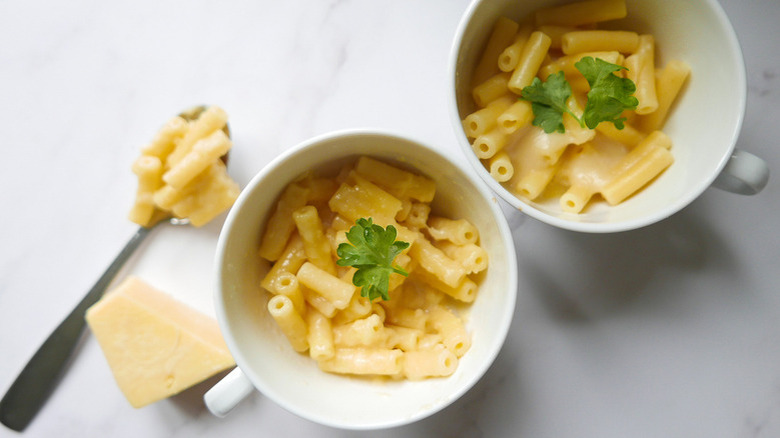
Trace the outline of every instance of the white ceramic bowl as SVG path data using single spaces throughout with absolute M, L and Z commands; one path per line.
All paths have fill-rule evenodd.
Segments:
M 451 118 L 464 153 L 478 173 L 496 193 L 512 205 L 530 216 L 557 227 L 584 232 L 612 232 L 633 229 L 659 221 L 682 209 L 709 187 L 725 168 L 729 174 L 721 180 L 721 188 L 752 195 L 762 189 L 768 177 L 768 168 L 761 159 L 739 150 L 740 164 L 732 157 L 741 126 L 746 102 L 746 83 L 744 62 L 736 36 L 724 12 L 716 0 L 679 1 L 675 0 L 627 0 L 628 18 L 604 23 L 605 28 L 626 29 L 655 35 L 657 51 L 656 65 L 664 65 L 669 59 L 682 59 L 691 65 L 692 73 L 680 99 L 663 129 L 672 139 L 675 163 L 647 187 L 618 206 L 610 207 L 604 202 L 590 206 L 580 215 L 562 212 L 557 200 L 537 202 L 520 199 L 494 180 L 475 155 L 462 128 L 461 120 L 475 109 L 470 90 L 471 75 L 495 21 L 502 15 L 519 21 L 537 8 L 573 2 L 569 0 L 475 0 L 468 8 L 462 19 L 452 47 L 449 76 L 451 83 L 450 106 Z
M 433 149 L 413 140 L 382 132 L 359 130 L 351 130 L 320 136 L 295 147 L 266 166 L 246 187 L 229 214 L 219 239 L 216 259 L 218 275 L 216 310 L 222 332 L 243 376 L 233 378 L 222 386 L 248 386 L 248 382 L 282 407 L 304 418 L 329 426 L 351 429 L 374 429 L 401 425 L 426 417 L 450 404 L 476 383 L 491 365 L 503 344 L 514 312 L 517 285 L 515 253 L 510 231 L 495 198 L 480 180 Z M 295 353 L 266 311 L 267 294 L 258 286 L 265 269 L 256 256 L 261 231 L 283 188 L 298 176 L 313 169 L 338 169 L 340 164 L 359 155 L 368 155 L 424 173 L 437 182 L 437 193 L 433 205 L 434 211 L 450 217 L 463 217 L 473 222 L 480 231 L 480 242 L 489 254 L 489 268 L 468 316 L 468 328 L 473 336 L 472 347 L 461 359 L 457 370 L 452 376 L 421 381 L 378 381 L 324 373 L 309 356 Z M 216 390 L 224 381 L 211 390 L 217 393 L 213 398 L 218 399 L 226 393 L 233 394 L 233 404 L 242 390 Z M 210 408 L 225 401 L 207 400 Z

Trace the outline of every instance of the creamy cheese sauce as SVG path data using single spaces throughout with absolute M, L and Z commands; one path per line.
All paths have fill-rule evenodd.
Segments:
M 590 188 L 593 192 L 597 192 L 609 181 L 613 178 L 613 170 L 618 162 L 627 154 L 628 150 L 624 145 L 599 134 L 595 136 L 593 140 L 584 144 L 572 146 L 561 159 L 562 163 L 558 173 L 559 182 L 568 186 L 576 185 Z

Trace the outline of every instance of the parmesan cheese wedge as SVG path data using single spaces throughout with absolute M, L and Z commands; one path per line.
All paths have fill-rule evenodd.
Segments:
M 216 320 L 191 308 L 149 285 L 139 278 L 130 276 L 89 309 L 86 314 L 86 319 L 107 360 L 118 386 L 133 407 L 138 408 L 176 394 L 226 369 L 235 365 L 221 334 Z

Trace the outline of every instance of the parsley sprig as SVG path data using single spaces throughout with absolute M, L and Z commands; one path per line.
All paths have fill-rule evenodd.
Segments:
M 613 73 L 627 68 L 588 56 L 575 63 L 575 67 L 582 73 L 590 86 L 590 90 L 587 95 L 588 100 L 582 115 L 578 116 L 565 105 L 572 93 L 571 88 L 562 71 L 550 75 L 544 83 L 538 78 L 534 78 L 533 83 L 523 89 L 521 98 L 531 102 L 534 115 L 533 125 L 543 128 L 546 133 L 559 132 L 564 134 L 563 114 L 568 113 L 583 127 L 594 129 L 600 122 L 612 122 L 617 129 L 624 129 L 625 117 L 620 117 L 624 110 L 635 110 L 639 100 L 633 96 L 637 86 L 630 79 L 617 76 Z
M 565 74 L 561 71 L 557 73 L 549 75 L 546 82 L 542 82 L 538 77 L 535 77 L 531 85 L 523 88 L 521 98 L 531 102 L 534 115 L 533 125 L 543 128 L 546 133 L 558 132 L 565 133 L 565 128 L 563 124 L 563 114 L 568 113 L 582 124 L 580 117 L 575 114 L 567 107 L 566 102 L 572 93 L 570 85 L 563 75 Z
M 352 266 L 358 268 L 353 277 L 353 284 L 361 288 L 361 296 L 374 300 L 380 296 L 384 301 L 389 299 L 389 278 L 392 273 L 408 276 L 408 272 L 397 266 L 393 266 L 393 259 L 411 244 L 407 242 L 396 241 L 397 231 L 394 226 L 388 225 L 384 230 L 381 226 L 374 224 L 372 218 L 359 218 L 346 234 L 347 240 L 351 243 L 341 243 L 336 250 L 339 257 L 338 266 Z

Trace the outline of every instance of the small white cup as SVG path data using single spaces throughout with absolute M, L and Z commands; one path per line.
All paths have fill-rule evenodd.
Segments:
M 492 178 L 473 152 L 470 143 L 463 130 L 461 120 L 474 109 L 470 85 L 472 72 L 496 20 L 502 15 L 519 21 L 538 8 L 572 2 L 549 0 L 476 0 L 469 6 L 458 28 L 452 48 L 449 77 L 451 89 L 450 100 L 451 117 L 461 146 L 471 164 L 492 189 L 514 207 L 534 218 L 561 228 L 586 232 L 614 232 L 634 229 L 654 223 L 675 213 L 689 204 L 711 185 L 739 194 L 755 194 L 762 190 L 768 181 L 769 169 L 763 160 L 743 150 L 735 149 L 744 116 L 746 101 L 746 82 L 744 61 L 735 33 L 723 10 L 716 0 L 681 1 L 677 0 L 627 0 L 628 15 L 627 19 L 608 23 L 611 27 L 654 34 L 658 55 L 656 64 L 661 66 L 671 59 L 682 59 L 691 65 L 692 73 L 663 130 L 673 141 L 672 152 L 676 161 L 662 175 L 634 196 L 614 207 L 603 204 L 591 206 L 583 214 L 564 213 L 556 200 L 537 202 L 520 199 Z
M 287 410 L 309 420 L 334 427 L 350 429 L 374 429 L 402 425 L 428 416 L 453 402 L 479 380 L 495 359 L 505 339 L 514 313 L 517 285 L 516 260 L 512 235 L 496 199 L 473 173 L 457 165 L 435 150 L 418 142 L 395 135 L 376 131 L 350 130 L 321 136 L 298 145 L 270 163 L 250 181 L 229 213 L 218 242 L 216 256 L 217 278 L 215 308 L 222 333 L 238 367 L 205 394 L 206 406 L 216 415 L 224 416 L 255 388 Z M 468 311 L 467 326 L 472 334 L 472 347 L 460 360 L 458 368 L 452 376 L 421 381 L 380 381 L 330 374 L 320 370 L 313 359 L 293 350 L 266 310 L 267 293 L 258 285 L 268 266 L 257 257 L 260 233 L 282 190 L 296 178 L 311 170 L 336 172 L 344 163 L 361 155 L 368 155 L 415 169 L 434 179 L 438 187 L 432 207 L 437 214 L 468 219 L 480 230 L 480 243 L 488 253 L 489 267 L 481 281 L 477 298 Z

